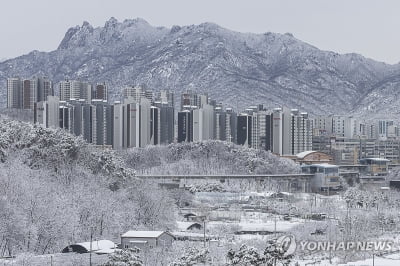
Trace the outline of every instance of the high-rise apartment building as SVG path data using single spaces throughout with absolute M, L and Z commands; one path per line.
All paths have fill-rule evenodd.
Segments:
M 291 117 L 290 140 L 290 154 L 295 155 L 299 153 L 304 151 L 308 151 L 312 150 L 312 120 L 308 118 L 308 114 L 304 112 L 300 112 L 295 108 L 291 113 Z
M 22 109 L 23 107 L 23 103 L 22 99 L 23 93 L 23 82 L 21 78 L 8 78 L 7 81 L 7 108 L 15 108 Z
M 253 147 L 257 149 L 266 150 L 270 150 L 271 152 L 273 140 L 272 123 L 272 114 L 264 110 L 262 110 L 255 113 L 253 115 L 253 124 L 252 139 Z
M 153 145 L 159 145 L 160 143 L 160 108 L 159 108 L 155 106 L 151 106 L 150 111 L 150 144 Z
M 193 110 L 193 141 L 201 141 L 205 140 L 214 139 L 214 107 L 210 105 L 206 104 L 204 104 L 201 108 Z
M 271 116 L 266 118 L 267 132 L 267 141 L 266 147 L 268 150 L 268 142 L 271 142 L 271 151 L 280 155 L 295 155 L 301 152 L 312 150 L 312 143 L 313 121 L 309 119 L 308 114 L 295 109 L 290 110 L 286 108 L 275 108 L 272 113 Z M 272 125 L 271 130 L 268 125 Z
M 314 130 L 313 135 L 318 136 L 331 136 L 333 131 L 332 130 L 333 117 L 331 116 L 316 116 L 313 120 L 313 125 L 314 127 L 313 132 Z
M 237 141 L 237 114 L 234 112 L 232 108 L 226 108 L 226 113 L 225 118 L 226 116 L 225 125 L 225 135 L 226 133 L 225 139 L 227 142 L 231 142 L 236 143 Z
M 158 92 L 156 101 L 161 103 L 164 104 L 169 104 L 170 106 L 174 106 L 174 93 L 168 90 L 162 90 Z
M 113 131 L 113 148 L 116 149 L 121 149 L 125 146 L 123 146 L 124 142 L 123 143 L 124 137 L 124 109 L 123 104 L 119 101 L 115 101 L 112 107 Z
M 192 142 L 193 140 L 193 110 L 184 110 L 179 112 L 178 113 L 178 126 L 177 139 L 178 143 L 183 142 Z
M 92 85 L 86 82 L 84 82 L 73 80 L 66 80 L 59 83 L 59 92 L 60 100 L 62 101 L 81 100 L 85 100 L 85 102 L 89 104 L 91 103 L 92 95 Z
M 139 139 L 139 147 L 144 147 L 147 145 L 151 144 L 151 129 L 150 131 L 151 123 L 151 102 L 150 100 L 146 98 L 142 98 L 140 101 L 140 115 L 139 128 L 140 132 Z
M 390 120 L 378 120 L 376 130 L 377 128 L 377 135 L 380 140 L 385 140 L 388 138 L 388 134 L 389 128 L 390 126 L 394 126 L 394 121 Z
M 38 87 L 37 89 L 38 84 L 37 79 L 33 78 L 34 79 L 27 79 L 23 80 L 22 101 L 22 108 L 25 109 L 33 109 L 34 107 L 34 103 L 36 103 L 38 99 L 37 91 Z
M 141 97 L 140 102 L 135 101 L 133 97 L 127 97 L 122 104 L 118 102 L 115 103 L 112 110 L 113 124 L 113 147 L 117 149 L 123 148 L 140 147 L 144 147 L 147 145 L 151 144 L 152 133 L 151 130 L 152 123 L 151 118 L 152 113 L 151 110 L 151 104 L 149 100 Z
M 48 96 L 46 101 L 36 102 L 35 101 L 33 109 L 34 113 L 34 121 L 35 125 L 37 123 L 42 125 L 47 128 L 51 128 L 50 127 L 54 128 L 59 127 L 59 102 L 58 97 L 52 96 Z
M 290 137 L 290 133 L 291 115 L 290 110 L 284 107 L 285 108 L 277 108 L 273 109 L 272 116 L 272 136 L 273 134 L 272 152 L 281 155 L 287 155 L 291 154 L 290 149 L 290 145 L 289 141 Z
M 100 83 L 96 84 L 92 93 L 92 99 L 94 99 L 108 101 L 108 87 L 106 83 L 104 82 L 105 83 Z
M 222 106 L 217 106 L 215 109 L 215 127 L 214 125 L 215 130 L 214 135 L 216 140 L 226 141 L 227 139 L 226 140 L 227 135 L 226 130 L 227 123 L 226 122 L 227 116 L 225 111 L 224 111 Z
M 237 144 L 242 145 L 246 147 L 252 147 L 252 137 L 251 139 L 252 133 L 252 120 L 253 122 L 252 115 L 251 115 L 247 113 L 242 113 L 237 116 Z
M 47 96 L 52 96 L 54 95 L 51 82 L 45 78 L 34 78 L 36 77 L 30 79 L 12 78 L 7 79 L 7 108 L 28 109 L 34 110 L 34 103 L 45 101 L 47 100 Z
M 132 98 L 134 101 L 139 102 L 141 98 L 146 98 L 146 95 L 144 90 L 141 86 L 137 86 L 131 87 L 133 86 L 128 86 L 123 89 L 123 98 L 125 99 Z
M 92 112 L 94 112 L 92 122 L 91 120 L 92 125 L 93 135 L 92 140 L 94 144 L 99 145 L 113 145 L 113 137 L 112 133 L 113 131 L 112 106 L 108 104 L 106 100 L 102 100 L 98 99 L 99 100 L 92 100 Z
M 154 106 L 158 108 L 159 114 L 159 144 L 169 144 L 174 142 L 174 138 L 175 118 L 175 113 L 173 105 L 172 105 L 168 103 L 156 102 L 155 101 Z
M 47 96 L 54 96 L 54 91 L 52 81 L 51 81 L 45 77 L 40 77 L 38 78 L 37 79 L 37 102 L 44 101 L 47 99 Z
M 333 135 L 339 137 L 352 138 L 356 135 L 357 127 L 356 119 L 352 117 L 342 116 L 341 116 L 336 115 L 332 117 L 332 131 Z
M 123 130 L 122 128 L 123 136 L 123 147 L 126 148 L 136 147 L 140 147 L 140 103 L 135 101 L 133 98 L 129 98 L 124 101 L 123 108 Z
M 70 129 L 72 121 L 72 106 L 68 103 L 64 101 L 60 101 L 59 104 L 59 127 L 68 131 L 70 131 Z
M 190 107 L 196 106 L 197 108 L 201 108 L 205 105 L 215 105 L 215 101 L 210 101 L 210 100 L 207 94 L 198 94 L 190 90 L 187 91 L 181 94 L 181 110 L 185 110 L 185 106 L 192 106 Z
M 181 111 L 185 109 L 184 107 L 187 106 L 194 106 L 199 107 L 199 103 L 198 96 L 197 94 L 190 90 L 187 91 L 181 94 Z

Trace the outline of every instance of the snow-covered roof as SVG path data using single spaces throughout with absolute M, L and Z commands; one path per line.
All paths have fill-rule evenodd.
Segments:
M 123 234 L 121 237 L 134 238 L 157 238 L 163 234 L 164 233 L 168 233 L 164 231 L 135 231 L 131 230 L 133 231 L 129 231 Z M 170 234 L 169 232 L 168 234 Z
M 383 158 L 364 158 L 360 160 L 367 160 L 376 161 L 380 161 L 389 162 L 390 160 Z
M 174 231 L 173 234 L 177 237 L 189 237 L 200 238 L 204 238 L 204 234 L 202 233 L 185 232 L 179 231 Z M 206 234 L 206 238 L 218 238 L 218 236 L 214 235 Z
M 144 244 L 148 243 L 148 241 L 140 240 L 136 240 L 134 241 L 129 241 L 129 243 Z
M 119 249 L 103 249 L 95 251 L 96 254 L 111 254 L 118 250 L 121 250 Z
M 90 249 L 90 242 L 87 242 L 77 243 L 73 245 L 79 245 L 85 248 L 88 252 L 92 250 L 93 251 L 95 251 L 103 249 L 112 249 L 116 247 L 116 244 L 113 242 L 109 240 L 99 240 L 95 241 L 92 241 L 92 249 Z
M 297 158 L 302 159 L 308 155 L 317 152 L 315 151 L 304 151 L 302 152 L 301 152 L 297 154 L 296 155 Z
M 334 165 L 326 163 L 321 163 L 323 164 L 316 164 L 301 166 L 304 167 L 310 167 L 315 166 L 313 167 L 328 168 L 338 168 L 338 166 L 336 165 Z
M 287 192 L 281 191 L 283 192 L 278 192 L 284 195 L 290 196 L 293 194 L 289 192 Z

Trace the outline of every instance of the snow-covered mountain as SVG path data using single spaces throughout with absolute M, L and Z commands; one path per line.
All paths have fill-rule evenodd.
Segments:
M 400 112 L 400 66 L 387 64 L 368 59 L 356 54 L 341 54 L 320 50 L 295 38 L 292 34 L 267 33 L 263 34 L 241 33 L 228 30 L 212 23 L 168 28 L 152 26 L 142 19 L 127 20 L 120 22 L 112 18 L 102 27 L 94 28 L 87 22 L 69 29 L 57 50 L 48 53 L 35 51 L 23 56 L 0 63 L 1 99 L 5 100 L 5 78 L 13 76 L 21 76 L 44 75 L 55 81 L 60 81 L 67 77 L 91 81 L 107 81 L 111 86 L 111 91 L 116 99 L 124 85 L 144 84 L 153 89 L 169 89 L 179 93 L 184 90 L 191 89 L 207 93 L 214 98 L 231 106 L 242 108 L 250 104 L 262 103 L 268 107 L 282 105 L 307 111 L 311 113 L 349 113 L 364 114 L 368 112 L 375 115 L 390 113 L 394 115 Z

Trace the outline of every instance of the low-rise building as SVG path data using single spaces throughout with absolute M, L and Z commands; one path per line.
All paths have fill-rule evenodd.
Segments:
M 129 231 L 121 235 L 121 248 L 125 249 L 134 247 L 141 248 L 167 247 L 171 246 L 174 240 L 174 236 L 170 233 L 166 231 Z
M 339 173 L 339 168 L 337 165 L 325 164 L 314 164 L 310 165 L 304 165 L 301 167 L 303 173 L 312 174 L 315 176 L 311 180 L 311 188 L 312 192 L 327 192 L 340 190 L 341 188 Z
M 360 164 L 363 165 L 367 165 L 367 172 L 369 175 L 376 176 L 386 176 L 388 173 L 388 167 L 390 160 L 382 158 L 362 158 L 364 159 L 360 159 Z

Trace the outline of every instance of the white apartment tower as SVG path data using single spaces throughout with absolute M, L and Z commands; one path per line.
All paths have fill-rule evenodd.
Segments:
M 202 108 L 193 110 L 193 141 L 199 141 L 211 139 L 214 139 L 214 107 L 211 105 L 205 104 Z
M 124 121 L 123 104 L 119 101 L 115 101 L 113 107 L 113 118 L 112 116 L 113 122 L 113 148 L 116 149 L 122 149 L 123 147 L 123 139 Z
M 58 97 L 52 96 L 47 96 L 47 101 L 43 101 L 35 103 L 34 104 L 34 123 L 37 123 L 42 125 L 46 127 L 47 128 L 51 127 L 54 128 L 59 127 L 59 102 Z
M 123 89 L 123 98 L 126 99 L 131 98 L 135 101 L 139 103 L 141 98 L 146 98 L 146 96 L 145 92 L 141 86 L 137 86 L 133 87 L 132 86 L 128 86 Z
M 272 152 L 281 155 L 286 155 L 291 154 L 290 146 L 290 142 L 291 120 L 291 113 L 289 109 L 284 107 L 285 108 L 277 108 L 273 109 L 272 116 L 272 136 L 273 134 Z
M 312 121 L 308 118 L 308 114 L 304 112 L 300 113 L 297 109 L 293 109 L 291 113 L 291 119 L 290 142 L 290 147 L 291 153 L 289 154 L 295 155 L 299 153 L 304 151 L 308 151 L 312 150 Z

